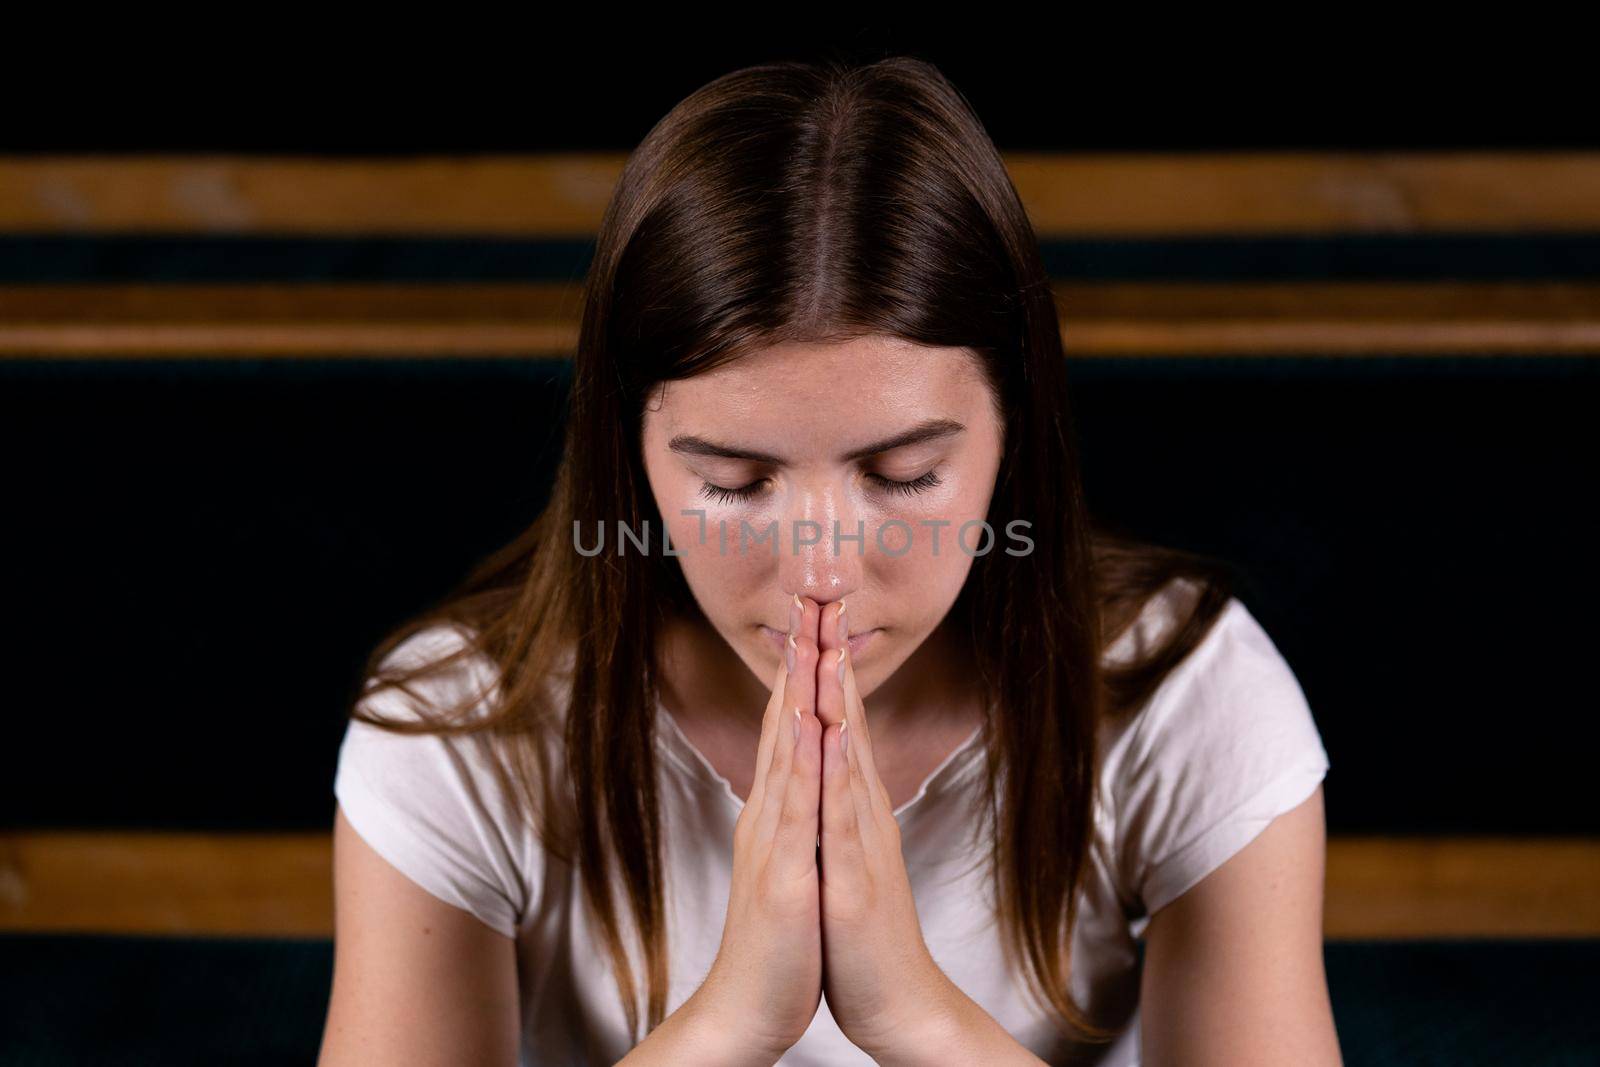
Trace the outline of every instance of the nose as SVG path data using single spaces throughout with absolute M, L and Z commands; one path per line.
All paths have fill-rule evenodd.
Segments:
M 808 597 L 824 606 L 847 596 L 861 588 L 864 565 L 873 548 L 872 535 L 842 482 L 831 480 L 825 485 L 797 487 L 783 522 L 780 541 L 780 584 L 785 593 Z

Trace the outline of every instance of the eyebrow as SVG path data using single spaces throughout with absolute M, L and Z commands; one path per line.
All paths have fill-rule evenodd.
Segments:
M 935 418 L 926 420 L 890 437 L 853 450 L 840 458 L 845 461 L 854 461 L 898 448 L 944 438 L 964 432 L 965 425 L 950 418 Z M 786 464 L 781 457 L 765 452 L 735 448 L 715 443 L 694 435 L 679 434 L 673 437 L 668 444 L 669 450 L 681 454 L 749 461 L 781 466 Z

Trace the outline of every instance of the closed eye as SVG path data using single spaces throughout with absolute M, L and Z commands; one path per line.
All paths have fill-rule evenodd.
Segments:
M 874 474 L 867 475 L 889 493 L 907 495 L 926 492 L 942 483 L 935 470 L 931 470 L 917 478 L 907 481 L 897 481 Z
M 940 485 L 942 481 L 934 469 L 910 481 L 893 480 L 873 473 L 866 476 L 887 493 L 901 495 L 909 495 L 926 492 Z M 706 481 L 702 487 L 702 496 L 725 504 L 749 502 L 761 494 L 765 478 L 741 487 L 723 487 Z
M 725 504 L 748 501 L 758 495 L 764 480 L 739 488 L 727 488 L 707 482 L 703 484 L 701 495 Z

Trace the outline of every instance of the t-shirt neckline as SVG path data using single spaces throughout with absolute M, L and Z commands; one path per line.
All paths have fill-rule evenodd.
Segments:
M 683 771 L 716 789 L 732 808 L 735 816 L 744 809 L 745 801 L 738 796 L 731 784 L 711 763 L 686 735 L 672 714 L 658 698 L 656 706 L 658 724 L 664 723 L 666 728 L 656 730 L 657 742 L 669 759 Z M 962 772 L 977 767 L 983 748 L 977 743 L 984 730 L 981 723 L 924 778 L 916 792 L 892 812 L 897 820 L 914 808 L 925 795 L 954 783 L 962 776 Z

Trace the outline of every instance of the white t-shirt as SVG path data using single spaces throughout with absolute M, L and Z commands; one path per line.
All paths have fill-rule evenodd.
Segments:
M 1304 696 L 1287 663 L 1243 603 L 1233 598 L 1205 638 L 1136 713 L 1105 729 L 1095 836 L 1073 941 L 1072 990 L 1096 1021 L 1123 1030 L 1111 1044 L 1069 1045 L 1004 960 L 977 828 L 983 750 L 975 730 L 895 812 L 922 930 L 932 956 L 954 983 L 1046 1062 L 1129 1066 L 1139 1064 L 1137 942 L 1152 914 L 1203 878 L 1257 836 L 1272 819 L 1307 799 L 1327 773 L 1328 759 Z M 607 954 L 590 930 L 575 869 L 547 853 L 498 792 L 485 737 L 406 736 L 352 721 L 340 752 L 335 791 L 347 819 L 367 843 L 421 887 L 516 941 L 522 987 L 523 1065 L 612 1064 L 644 1036 L 629 1033 Z M 658 739 L 670 957 L 669 1013 L 691 995 L 708 972 L 720 943 L 730 883 L 733 827 L 743 802 L 658 704 Z M 788 1065 L 871 1064 L 842 1034 L 824 1000 L 804 1037 L 778 1062 Z M 1180 587 L 1173 585 L 1106 654 L 1108 663 L 1159 637 Z M 434 654 L 463 640 L 454 630 L 437 626 L 400 646 L 393 658 Z M 413 715 L 403 694 L 390 690 L 367 699 L 379 715 Z M 475 659 L 468 668 L 432 685 L 492 683 L 488 665 Z M 632 919 L 622 907 L 624 938 L 633 939 Z

